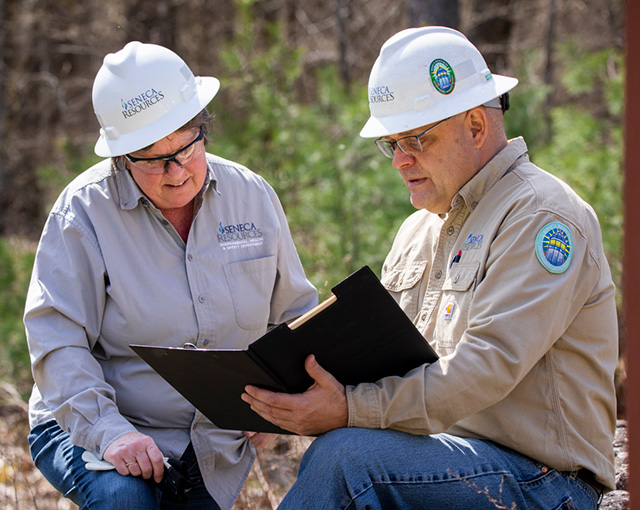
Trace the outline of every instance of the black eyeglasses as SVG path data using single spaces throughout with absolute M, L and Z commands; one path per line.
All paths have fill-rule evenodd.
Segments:
M 187 145 L 174 153 L 168 156 L 149 158 L 139 158 L 124 154 L 128 161 L 137 169 L 144 173 L 154 175 L 162 174 L 167 171 L 169 164 L 173 162 L 182 167 L 190 164 L 199 152 L 199 148 L 195 145 L 204 138 L 204 132 L 201 127 L 197 137 Z
M 445 121 L 450 119 L 452 117 L 448 117 L 438 122 L 424 131 L 416 135 L 407 136 L 394 141 L 389 141 L 381 138 L 374 141 L 378 147 L 385 156 L 392 159 L 394 158 L 396 148 L 399 148 L 406 155 L 411 156 L 416 153 L 423 151 L 422 145 L 420 141 L 420 138 L 430 131 L 434 129 Z

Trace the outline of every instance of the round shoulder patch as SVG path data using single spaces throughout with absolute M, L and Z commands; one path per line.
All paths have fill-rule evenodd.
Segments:
M 435 59 L 430 66 L 430 76 L 433 84 L 438 91 L 443 94 L 448 94 L 453 91 L 455 84 L 455 76 L 452 68 L 447 61 L 440 59 Z
M 535 245 L 535 249 L 538 260 L 545 269 L 552 273 L 559 274 L 567 270 L 572 259 L 573 239 L 570 229 L 565 225 L 559 222 L 551 222 L 544 226 L 537 234 Z

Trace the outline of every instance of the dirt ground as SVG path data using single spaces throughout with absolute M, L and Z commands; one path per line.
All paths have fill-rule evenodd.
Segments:
M 20 404 L 0 405 L 0 510 L 77 510 L 77 506 L 59 495 L 34 467 L 28 451 L 27 439 L 28 429 L 26 407 Z M 269 448 L 259 451 L 257 460 L 239 498 L 234 506 L 234 510 L 271 510 L 275 509 L 295 479 L 300 459 L 313 439 L 305 437 L 279 436 Z

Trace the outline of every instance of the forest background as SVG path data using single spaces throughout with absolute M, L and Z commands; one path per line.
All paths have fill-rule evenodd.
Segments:
M 97 160 L 92 150 L 99 130 L 91 103 L 91 85 L 104 56 L 132 40 L 161 44 L 176 51 L 197 75 L 219 77 L 223 87 L 209 107 L 217 115 L 208 151 L 239 162 L 265 177 L 279 194 L 307 275 L 324 298 L 334 284 L 366 263 L 378 274 L 399 225 L 412 211 L 402 179 L 371 142 L 357 135 L 368 117 L 367 76 L 383 42 L 404 27 L 441 24 L 459 29 L 482 51 L 492 72 L 519 77 L 520 83 L 511 95 L 511 107 L 505 118 L 508 137 L 525 136 L 533 162 L 568 182 L 598 212 L 607 254 L 617 286 L 620 313 L 622 257 L 622 125 L 624 78 L 624 4 L 623 0 L 177 0 L 82 0 L 0 0 L 0 350 L 0 490 L 0 504 L 7 508 L 64 508 L 64 502 L 35 482 L 29 459 L 23 455 L 26 432 L 24 409 L 32 381 L 22 322 L 23 305 L 37 241 L 49 208 L 66 183 Z M 291 482 L 300 456 L 309 441 L 285 437 L 261 457 L 237 508 L 273 508 Z M 624 364 L 621 360 L 619 381 L 624 381 Z M 620 400 L 619 414 L 624 415 L 624 400 Z

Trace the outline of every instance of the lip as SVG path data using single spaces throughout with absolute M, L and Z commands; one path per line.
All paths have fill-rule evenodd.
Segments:
M 406 184 L 407 182 L 407 187 L 410 188 L 417 186 L 426 182 L 428 180 L 425 178 L 419 178 L 415 179 L 407 179 Z
M 180 188 L 185 185 L 185 184 L 188 180 L 189 179 L 185 179 L 185 180 L 179 183 L 175 184 L 168 183 L 166 186 L 173 189 L 177 189 Z

